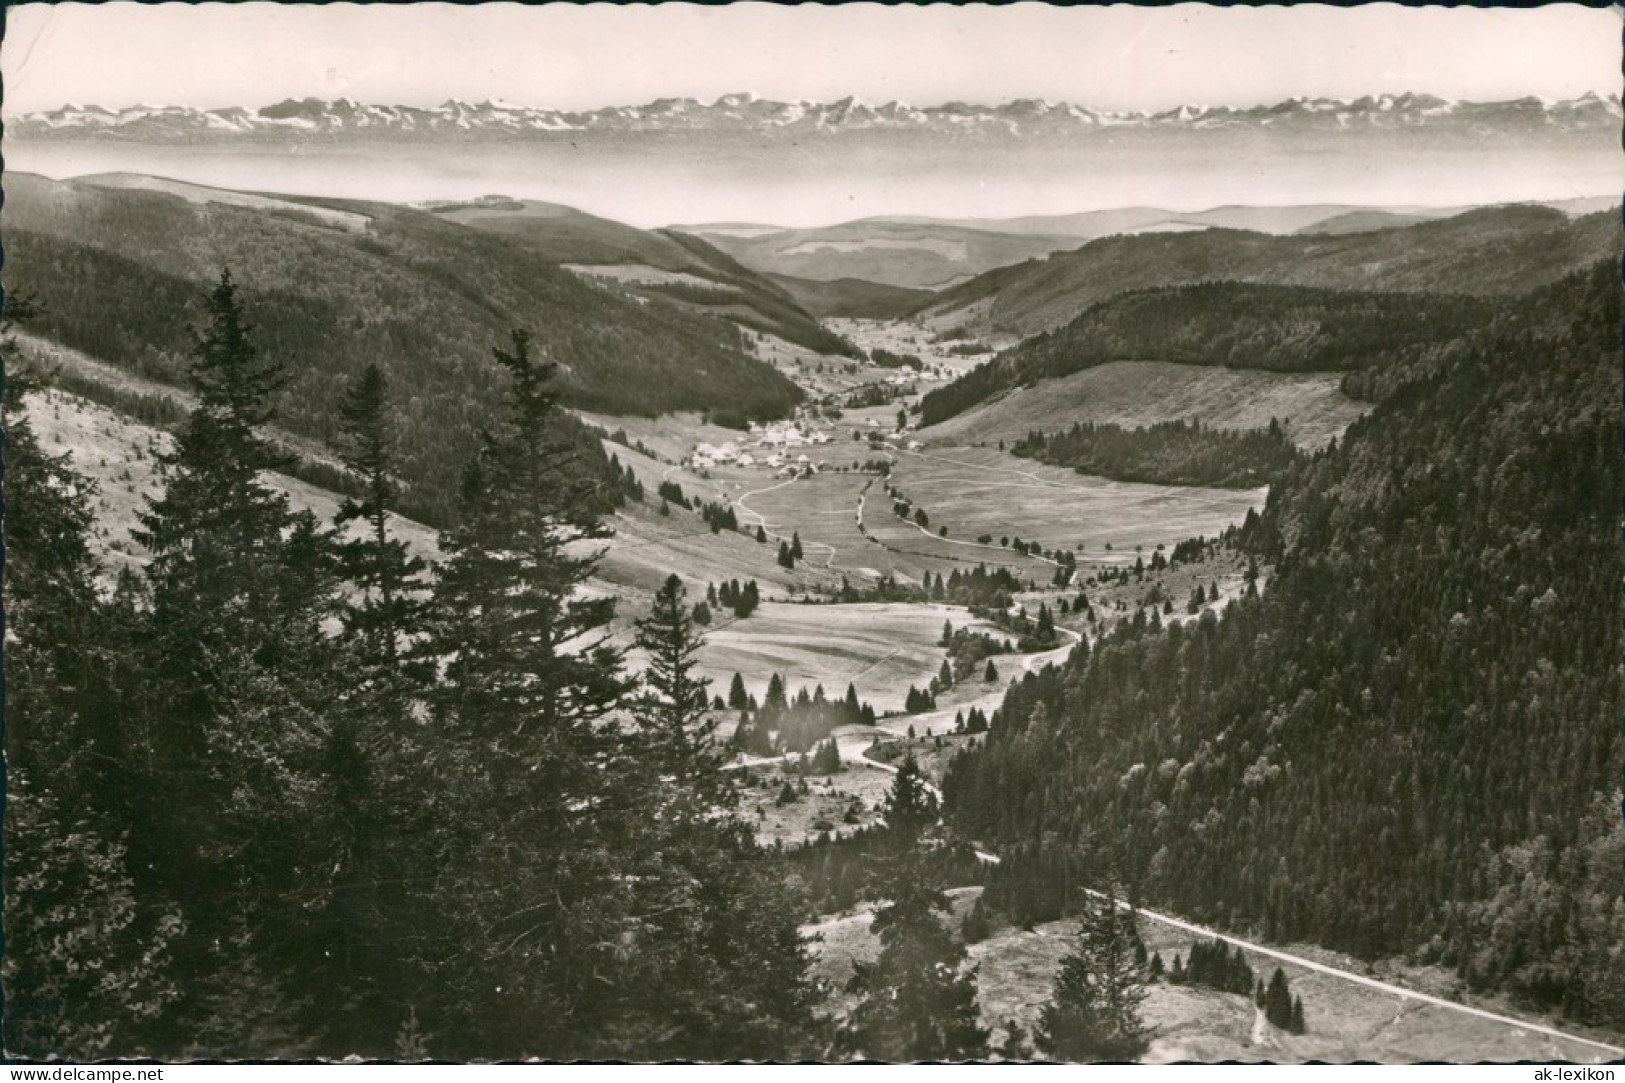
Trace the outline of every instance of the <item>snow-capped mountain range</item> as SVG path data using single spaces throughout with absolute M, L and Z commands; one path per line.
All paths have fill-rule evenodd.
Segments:
M 315 136 L 456 137 L 599 132 L 738 132 L 795 135 L 887 130 L 1022 137 L 1082 133 L 1124 128 L 1177 130 L 1244 129 L 1338 130 L 1425 129 L 1471 133 L 1619 129 L 1622 113 L 1619 96 L 1589 93 L 1574 100 L 1550 101 L 1532 97 L 1493 103 L 1456 102 L 1424 94 L 1386 94 L 1349 101 L 1298 97 L 1275 105 L 1246 108 L 1187 106 L 1161 112 L 1122 113 L 1027 98 L 991 107 L 956 102 L 921 108 L 896 102 L 871 107 L 852 96 L 830 103 L 770 101 L 747 94 L 728 94 L 708 104 L 689 98 L 664 98 L 639 106 L 576 111 L 532 107 L 491 100 L 474 103 L 452 100 L 432 108 L 362 104 L 351 100 L 289 99 L 255 111 L 240 107 L 205 110 L 186 107 L 140 105 L 116 110 L 78 104 L 7 119 L 5 127 L 9 138 L 86 138 L 165 142 L 245 137 L 292 139 Z

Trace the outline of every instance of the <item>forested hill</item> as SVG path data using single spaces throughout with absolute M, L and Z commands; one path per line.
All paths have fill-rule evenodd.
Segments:
M 1117 293 L 1148 287 L 1225 280 L 1377 291 L 1448 292 L 1488 295 L 1516 294 L 1548 284 L 1599 259 L 1618 255 L 1623 239 L 1618 210 L 1569 219 L 1557 210 L 1535 206 L 1500 206 L 1471 211 L 1445 219 L 1404 227 L 1343 234 L 1278 236 L 1228 229 L 1107 237 L 1075 250 L 994 270 L 940 293 L 923 312 L 949 325 L 968 323 L 974 331 L 1029 335 L 1063 325 L 1084 310 Z
M 839 317 L 863 319 L 900 319 L 922 306 L 933 295 L 927 290 L 893 286 L 851 278 L 823 281 L 780 275 L 767 275 L 769 279 L 795 298 L 806 310 L 821 318 Z
M 855 355 L 856 347 L 828 331 L 784 289 L 698 237 L 670 230 L 643 230 L 561 205 L 488 196 L 472 203 L 437 205 L 429 209 L 442 218 L 519 241 L 551 264 L 579 266 L 585 273 L 615 273 L 627 289 L 715 313 L 754 330 L 770 333 L 820 353 Z
M 424 212 L 385 204 L 324 201 L 307 212 L 290 200 L 245 207 L 212 200 L 211 190 L 177 184 L 180 194 L 55 181 L 25 174 L 7 174 L 4 216 L 7 288 L 36 293 L 45 310 L 32 329 L 88 354 L 166 383 L 183 383 L 188 321 L 222 267 L 230 267 L 242 292 L 262 350 L 286 363 L 290 382 L 275 402 L 282 426 L 326 442 L 336 433 L 338 390 L 371 360 L 380 363 L 403 394 L 398 405 L 403 476 L 413 484 L 413 513 L 434 520 L 450 505 L 459 470 L 490 415 L 500 377 L 489 353 L 515 326 L 533 330 L 537 350 L 558 365 L 566 403 L 617 415 L 728 406 L 742 418 L 781 415 L 800 399 L 802 392 L 772 368 L 746 355 L 735 326 L 661 302 L 631 298 L 585 284 L 509 238 L 479 232 Z M 345 214 L 353 228 L 333 224 L 332 212 Z
M 1189 627 L 1127 629 L 1012 688 L 982 750 L 955 761 L 944 786 L 947 808 L 960 829 L 1006 855 L 999 875 L 1015 898 L 1046 897 L 1059 879 L 1088 879 L 1115 862 L 1144 903 L 1278 941 L 1307 940 L 1369 958 L 1408 949 L 1455 967 L 1471 986 L 1505 986 L 1533 1005 L 1559 1007 L 1571 1018 L 1605 1025 L 1625 1018 L 1625 908 L 1620 821 L 1621 735 L 1619 281 L 1612 261 L 1499 311 L 1483 330 L 1433 351 L 1427 366 L 1349 430 L 1342 445 L 1300 462 L 1272 491 L 1264 514 L 1243 528 L 1244 541 L 1276 566 L 1266 591 Z
M 1386 363 L 1419 342 L 1452 342 L 1487 320 L 1495 302 L 1479 297 L 1367 292 L 1227 282 L 1133 291 L 1100 303 L 1058 330 L 1038 335 L 925 396 L 921 413 L 927 426 L 950 418 L 1004 391 L 1118 360 L 1149 360 L 1289 372 L 1356 370 Z

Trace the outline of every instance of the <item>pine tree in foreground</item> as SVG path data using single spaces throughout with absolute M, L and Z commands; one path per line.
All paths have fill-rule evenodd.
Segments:
M 731 786 L 717 787 L 712 784 L 725 780 L 719 769 L 723 758 L 711 738 L 717 725 L 710 717 L 706 680 L 695 676 L 696 659 L 701 643 L 688 615 L 685 589 L 678 575 L 670 575 L 656 594 L 650 616 L 638 622 L 635 643 L 648 656 L 643 692 L 634 704 L 657 771 L 674 779 L 679 788 L 702 788 L 708 805 L 731 804 L 735 794 Z
M 630 687 L 606 633 L 613 600 L 579 596 L 595 558 L 572 551 L 572 544 L 607 537 L 583 491 L 566 476 L 571 452 L 551 435 L 553 366 L 533 359 L 528 333 L 514 331 L 509 350 L 493 349 L 494 358 L 510 377 L 502 426 L 483 435 L 481 449 L 465 474 L 461 518 L 440 540 L 445 557 L 434 598 L 436 619 L 428 646 L 445 668 L 434 694 L 436 771 L 444 780 L 435 882 L 424 902 L 437 910 L 443 938 L 430 947 L 450 979 L 429 1029 L 468 1041 L 467 1052 L 506 1056 L 540 1052 L 558 1056 L 590 1047 L 591 1031 L 581 1021 L 608 1015 L 618 986 L 595 975 L 619 974 L 617 955 L 632 903 L 630 873 L 617 846 L 618 826 L 641 784 L 620 729 L 606 717 L 622 704 Z
M 1050 1058 L 1063 1062 L 1132 1061 L 1144 1054 L 1148 1044 L 1139 1009 L 1146 995 L 1144 967 L 1136 961 L 1134 918 L 1131 913 L 1120 911 L 1115 897 L 1109 893 L 1104 896 L 1088 895 L 1074 951 L 1062 961 L 1050 1003 L 1043 1010 L 1037 1035 L 1038 1047 Z
M 11 326 L 38 313 L 29 300 L 8 290 L 0 347 L 5 363 L 5 705 L 7 772 L 5 827 L 6 921 L 4 1047 L 16 1056 L 89 1060 L 147 1049 L 146 1031 L 179 997 L 172 959 L 173 942 L 186 931 L 177 906 L 140 893 L 129 872 L 120 804 L 118 714 L 104 659 L 121 645 L 115 614 L 96 597 L 97 566 L 89 545 L 93 483 L 73 470 L 67 457 L 46 454 L 24 410 L 25 396 L 40 390 L 15 353 Z
M 880 956 L 873 964 L 857 964 L 849 988 L 862 998 L 852 1013 L 844 1041 L 857 1056 L 893 1062 L 970 1060 L 986 1056 L 988 1033 L 978 1022 L 975 967 L 967 967 L 965 946 L 954 938 L 944 920 L 950 908 L 946 895 L 931 882 L 924 855 L 914 849 L 895 861 L 882 889 L 889 900 L 877 913 L 870 929 L 882 944 Z
M 354 681 L 320 625 L 332 604 L 331 546 L 310 512 L 297 512 L 260 478 L 289 462 L 264 433 L 282 377 L 281 363 L 258 352 L 230 273 L 223 273 L 206 301 L 206 323 L 194 336 L 190 381 L 198 401 L 169 451 L 158 459 L 164 491 L 141 512 L 137 537 L 152 553 L 144 584 L 151 606 L 131 606 L 142 632 L 135 646 L 141 681 L 129 690 L 128 759 L 139 770 L 142 799 L 130 810 L 129 864 L 140 872 L 143 890 L 180 899 L 189 933 L 176 960 L 187 979 L 187 1000 L 175 1039 L 197 1055 L 230 1055 L 232 1048 L 201 1045 L 209 1034 L 261 1034 L 256 1056 L 295 1056 L 336 1014 L 343 992 L 321 969 L 337 953 L 345 924 L 333 887 L 347 835 L 329 755 L 341 704 L 337 691 Z M 296 1031 L 246 1014 L 278 1005 L 299 1005 Z M 239 1014 L 240 1030 L 232 1031 L 216 1013 Z
M 848 988 L 861 996 L 842 1037 L 848 1049 L 864 1057 L 889 1061 L 959 1061 L 985 1057 L 989 1033 L 978 1022 L 975 967 L 967 967 L 965 947 L 948 928 L 949 901 L 934 879 L 926 833 L 937 823 L 937 804 L 911 754 L 898 769 L 884 809 L 890 842 L 877 875 L 876 891 L 888 901 L 877 913 L 871 928 L 883 946 L 874 964 L 858 964 Z

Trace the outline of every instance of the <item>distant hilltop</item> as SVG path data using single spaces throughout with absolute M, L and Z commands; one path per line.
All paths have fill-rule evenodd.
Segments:
M 205 110 L 178 106 L 139 105 L 120 109 L 75 104 L 7 119 L 6 134 L 14 139 L 84 138 L 163 142 L 247 138 L 295 139 L 314 136 L 441 137 L 575 133 L 737 132 L 796 135 L 866 131 L 916 131 L 951 136 L 1032 137 L 1084 135 L 1117 129 L 1183 130 L 1402 131 L 1419 129 L 1482 136 L 1619 129 L 1622 113 L 1619 96 L 1590 93 L 1572 100 L 1553 101 L 1532 97 L 1493 103 L 1454 101 L 1424 94 L 1387 94 L 1350 100 L 1295 98 L 1272 105 L 1241 108 L 1188 105 L 1160 112 L 1111 112 L 1029 98 L 991 106 L 953 102 L 921 108 L 897 102 L 871 106 L 851 96 L 829 103 L 771 101 L 742 93 L 725 95 L 708 104 L 691 98 L 664 98 L 642 105 L 575 111 L 525 106 L 494 100 L 471 103 L 453 99 L 433 108 L 364 104 L 351 100 L 289 99 L 257 110 L 235 107 Z

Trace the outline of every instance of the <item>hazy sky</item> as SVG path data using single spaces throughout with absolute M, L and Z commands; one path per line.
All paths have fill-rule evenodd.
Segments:
M 1620 80 L 1620 12 L 1558 4 L 1530 10 L 1409 9 L 1385 3 L 1345 9 L 1314 5 L 1225 10 L 1190 4 L 1168 8 L 984 7 L 779 6 L 749 2 L 726 7 L 490 4 L 474 8 L 448 5 L 116 4 L 29 4 L 10 8 L 1 56 L 7 114 L 54 108 L 68 101 L 117 107 L 140 103 L 258 107 L 289 96 L 348 97 L 375 103 L 431 105 L 450 97 L 568 108 L 641 103 L 660 96 L 714 97 L 738 90 L 778 99 L 832 100 L 850 94 L 875 103 L 896 99 L 926 106 L 953 99 L 990 103 L 1028 95 L 1111 109 L 1159 109 L 1181 104 L 1259 104 L 1299 95 L 1341 97 L 1410 90 L 1477 100 L 1617 92 Z

